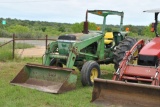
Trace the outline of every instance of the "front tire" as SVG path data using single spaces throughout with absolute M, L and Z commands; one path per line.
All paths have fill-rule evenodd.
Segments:
M 101 74 L 100 69 L 100 67 L 98 63 L 94 61 L 88 61 L 85 63 L 84 64 L 82 67 L 81 72 L 81 81 L 83 86 L 88 86 L 86 85 L 91 86 L 94 84 L 94 80 L 95 78 L 99 78 Z

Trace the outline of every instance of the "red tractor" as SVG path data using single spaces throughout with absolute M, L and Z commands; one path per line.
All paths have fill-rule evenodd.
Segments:
M 113 76 L 113 80 L 95 79 L 94 83 L 94 87 L 92 95 L 92 102 L 93 102 L 106 105 L 113 105 L 125 107 L 160 107 L 160 39 L 159 35 L 157 31 L 158 19 L 158 15 L 160 11 L 160 10 L 149 10 L 143 12 L 150 12 L 155 13 L 155 23 L 152 23 L 152 26 L 151 31 L 154 32 L 156 37 L 147 43 L 146 44 L 144 40 L 139 40 L 131 49 L 130 51 L 127 51 L 125 56 L 123 59 L 120 63 L 120 65 L 117 70 L 114 74 Z

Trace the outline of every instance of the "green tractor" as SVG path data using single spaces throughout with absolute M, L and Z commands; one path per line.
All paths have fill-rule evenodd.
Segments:
M 124 13 L 122 12 L 107 10 L 87 10 L 86 15 L 86 20 L 84 23 L 84 28 L 82 32 L 82 33 L 75 34 L 71 34 L 59 36 L 57 40 L 52 42 L 49 44 L 44 56 L 43 57 L 43 66 L 33 65 L 26 65 L 22 70 L 17 76 L 19 76 L 14 79 L 20 78 L 25 75 L 27 74 L 28 76 L 26 80 L 21 81 L 21 83 L 27 83 L 32 86 L 30 86 L 26 85 L 33 88 L 33 86 L 33 85 L 37 85 L 37 84 L 42 86 L 48 82 L 61 83 L 64 83 L 59 86 L 57 86 L 56 85 L 57 91 L 55 92 L 50 92 L 53 93 L 59 93 L 64 92 L 67 88 L 69 91 L 69 87 L 75 87 L 77 75 L 74 73 L 73 66 L 74 66 L 78 68 L 81 74 L 81 81 L 84 86 L 88 86 L 87 85 L 91 86 L 94 84 L 94 80 L 95 78 L 99 78 L 101 74 L 100 68 L 100 64 L 107 64 L 114 63 L 115 65 L 115 69 L 117 69 L 119 65 L 119 63 L 122 59 L 125 54 L 125 51 L 130 50 L 131 47 L 136 43 L 136 39 L 131 38 L 127 37 L 127 32 L 122 32 L 123 21 L 123 17 Z M 109 15 L 117 15 L 121 17 L 120 22 L 119 31 L 117 32 L 106 32 L 106 17 Z M 88 13 L 104 17 L 103 18 L 103 22 L 101 32 L 100 30 L 92 31 L 88 30 Z M 65 72 L 63 71 L 70 69 L 70 73 L 69 73 L 64 76 Z M 13 79 L 11 82 L 13 84 L 18 84 L 16 83 L 18 82 Z M 40 90 L 42 91 L 39 86 L 34 87 L 34 88 Z M 29 77 L 33 79 L 29 81 L 30 82 L 27 82 Z M 53 86 L 51 90 L 56 89 Z M 62 87 L 64 84 L 65 83 L 65 87 Z M 63 81 L 59 81 L 63 79 L 65 79 Z M 56 84 L 51 84 L 52 86 Z M 44 87 L 49 87 L 45 85 Z M 62 89 L 58 88 L 57 87 L 61 87 L 61 88 Z M 20 84 L 23 86 L 25 85 Z M 57 79 L 52 79 L 55 78 Z

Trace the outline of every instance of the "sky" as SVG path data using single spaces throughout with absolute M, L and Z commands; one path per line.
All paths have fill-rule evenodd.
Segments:
M 124 13 L 124 25 L 130 24 L 133 25 L 148 25 L 153 22 L 154 22 L 154 14 L 152 13 L 147 13 L 142 11 L 146 10 L 155 9 L 160 9 L 160 0 L 0 0 L 0 13 L 1 13 L 0 17 L 4 18 L 10 18 L 15 19 L 13 18 L 24 20 L 42 21 L 55 22 L 68 23 L 72 23 L 81 22 L 85 20 L 85 14 L 87 9 L 90 10 L 106 10 L 123 11 Z M 120 20 L 120 16 L 108 16 L 107 19 L 107 24 L 115 24 L 113 25 L 119 24 Z M 90 22 L 94 22 L 100 24 L 102 23 L 102 17 L 97 16 L 93 15 L 89 15 L 89 20 Z

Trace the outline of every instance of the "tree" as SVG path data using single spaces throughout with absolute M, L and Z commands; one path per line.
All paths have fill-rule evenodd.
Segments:
M 152 37 L 152 38 L 155 37 L 155 33 L 153 32 L 151 32 L 151 23 L 150 25 L 145 27 L 142 32 L 145 36 Z M 160 24 L 158 24 L 158 26 L 157 31 L 160 31 Z M 159 33 L 160 32 L 158 32 L 158 33 Z
M 73 32 L 78 33 L 78 32 L 82 32 L 83 28 L 83 24 L 81 23 L 74 23 L 71 28 L 72 28 Z
M 58 31 L 62 32 L 65 32 L 65 27 L 64 26 L 60 26 L 58 30 Z
M 83 31 L 83 29 L 84 23 L 82 22 L 80 23 L 74 23 L 71 28 L 72 28 L 73 32 L 78 33 Z M 96 30 L 97 26 L 95 23 L 91 22 L 89 22 L 88 25 L 89 30 Z
M 41 29 L 44 33 L 46 31 L 46 27 L 41 27 Z
M 89 30 L 96 30 L 97 29 L 97 25 L 95 23 L 91 22 L 89 22 Z
M 29 32 L 29 28 L 26 26 L 18 25 L 12 26 L 14 25 L 11 26 L 7 28 L 10 33 L 25 33 Z

